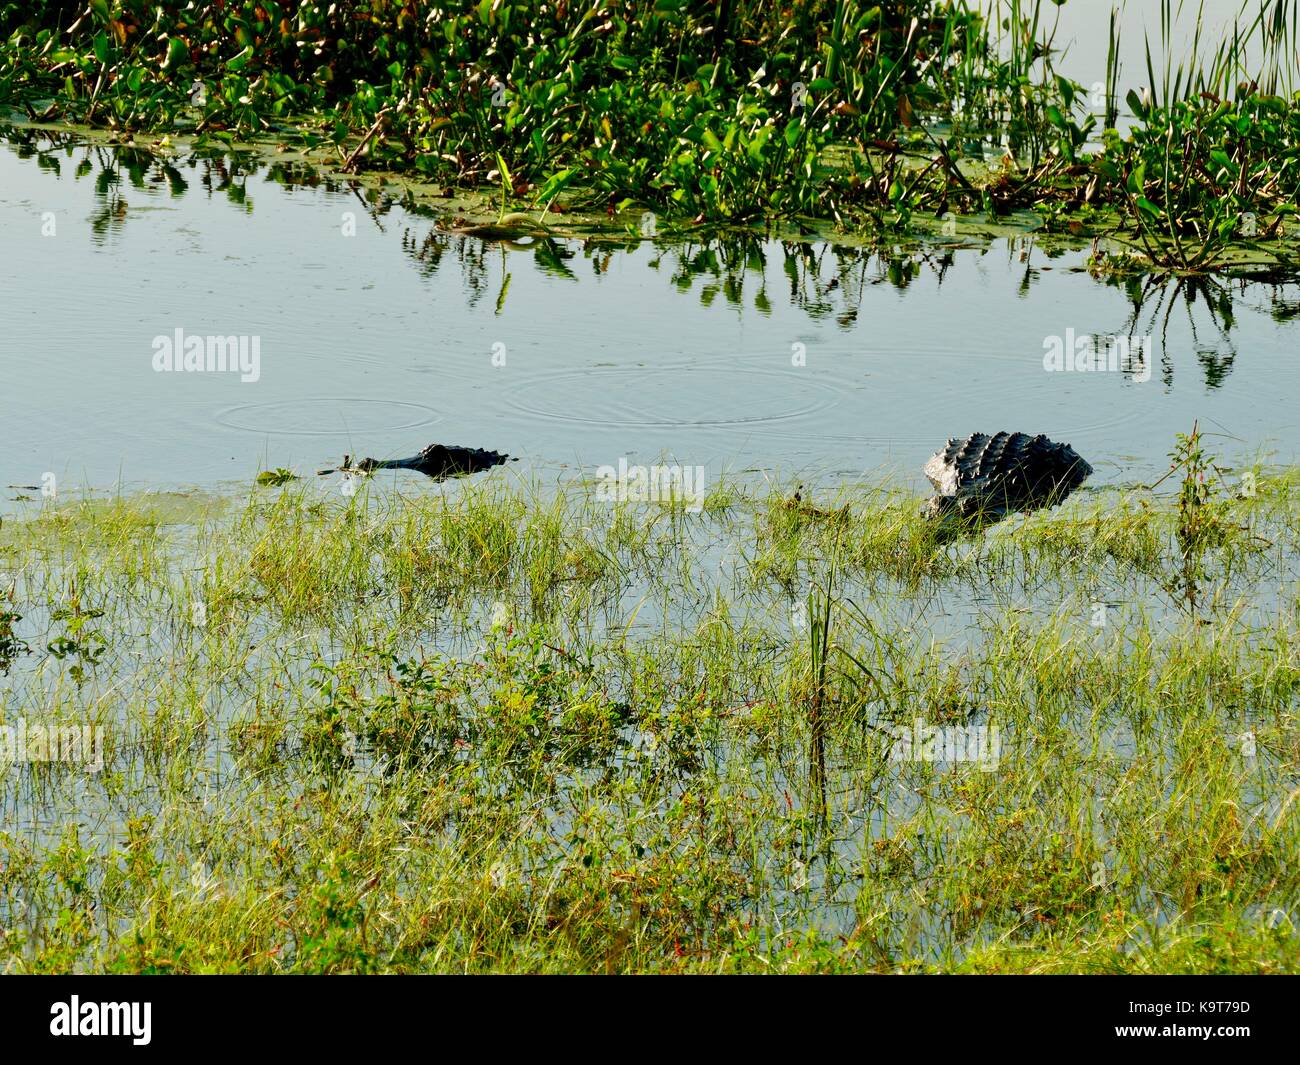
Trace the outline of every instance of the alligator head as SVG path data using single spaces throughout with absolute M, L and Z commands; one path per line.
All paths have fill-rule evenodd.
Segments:
M 319 470 L 321 475 L 337 472 L 367 473 L 382 469 L 408 469 L 417 471 L 437 480 L 478 472 L 504 463 L 509 458 L 506 454 L 478 448 L 469 448 L 452 445 L 431 444 L 409 458 L 379 460 L 367 457 L 353 463 L 350 456 L 344 456 L 343 464 L 336 470 Z

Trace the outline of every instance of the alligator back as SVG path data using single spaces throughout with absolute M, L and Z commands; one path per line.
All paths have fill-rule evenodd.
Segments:
M 980 514 L 995 519 L 1017 510 L 1029 510 L 1057 503 L 1089 477 L 1093 470 L 1069 445 L 1055 443 L 1043 435 L 1000 432 L 993 434 L 977 433 L 963 439 L 952 439 L 926 463 L 924 472 L 938 492 L 926 508 L 933 517 L 952 512 L 964 517 Z
M 474 473 L 499 465 L 507 461 L 508 456 L 496 451 L 435 443 L 427 446 L 411 458 L 379 460 L 363 457 L 354 468 L 364 473 L 382 469 L 407 469 L 416 470 L 434 479 L 440 479 Z

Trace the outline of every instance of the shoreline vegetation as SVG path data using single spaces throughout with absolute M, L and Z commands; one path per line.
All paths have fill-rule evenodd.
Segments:
M 99 771 L 62 760 L 50 743 L 0 772 L 4 805 L 28 827 L 0 834 L 0 967 L 10 971 L 210 972 L 1292 972 L 1300 968 L 1300 728 L 1299 469 L 1217 470 L 1195 434 L 1179 441 L 1163 491 L 1085 488 L 1064 505 L 939 544 L 909 492 L 865 484 L 813 495 L 715 483 L 697 514 L 682 500 L 608 502 L 591 483 L 541 489 L 503 468 L 430 491 L 385 475 L 347 496 L 314 483 L 268 479 L 244 500 L 163 495 L 53 501 L 0 527 L 0 699 L 6 745 L 73 724 L 100 730 Z
M 477 4 L 199 2 L 178 10 L 133 0 L 0 5 L 0 102 L 21 120 L 106 129 L 114 138 L 166 156 L 175 136 L 204 151 L 253 142 L 296 150 L 345 173 L 390 173 L 438 184 L 451 195 L 492 190 L 503 231 L 535 233 L 573 213 L 634 233 L 649 211 L 660 234 L 778 222 L 825 226 L 830 233 L 886 240 L 911 233 L 951 233 L 960 220 L 1004 221 L 1017 212 L 1033 212 L 1047 231 L 1098 239 L 1093 258 L 1098 271 L 1182 278 L 1229 272 L 1283 281 L 1295 277 L 1300 251 L 1295 218 L 1300 180 L 1300 100 L 1290 66 L 1300 14 L 1291 0 L 1245 2 L 1234 33 L 1190 66 L 1169 60 L 1157 70 L 1149 40 L 1142 89 L 1120 97 L 1119 18 L 1112 15 L 1110 56 L 1091 86 L 1072 82 L 1053 70 L 1056 4 L 1034 0 L 1004 0 L 990 19 L 968 3 L 915 0 L 886 4 L 815 0 L 783 8 L 741 0 L 716 3 L 660 0 L 648 5 L 492 2 Z M 1161 34 L 1196 8 L 1161 0 Z

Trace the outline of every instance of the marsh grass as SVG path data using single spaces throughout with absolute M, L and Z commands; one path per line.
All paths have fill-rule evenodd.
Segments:
M 675 505 L 606 504 L 584 483 L 548 487 L 495 475 L 423 491 L 376 478 L 350 500 L 297 482 L 255 489 L 245 504 L 191 508 L 149 497 L 54 503 L 0 528 L 8 637 L 25 643 L 0 682 L 2 722 L 92 722 L 106 729 L 103 771 L 50 762 L 11 765 L 4 772 L 0 914 L 6 968 L 27 971 L 800 971 L 954 969 L 989 971 L 1279 971 L 1296 969 L 1300 656 L 1296 585 L 1299 471 L 1259 469 L 1253 496 L 1212 487 L 1222 529 L 1204 549 L 1195 605 L 1181 595 L 1178 492 L 1102 489 L 957 542 L 937 544 L 905 489 L 865 484 L 817 494 L 723 482 L 698 515 Z M 998 728 L 997 764 L 898 759 L 897 727 Z M 104 645 L 96 658 L 51 653 L 56 637 L 85 640 L 90 629 Z

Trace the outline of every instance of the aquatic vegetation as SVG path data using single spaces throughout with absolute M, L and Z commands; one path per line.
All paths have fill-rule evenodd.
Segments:
M 0 69 L 0 98 L 25 99 L 32 114 L 103 123 L 123 130 L 277 132 L 298 116 L 309 116 L 304 139 L 336 148 L 345 170 L 365 162 L 474 183 L 510 173 L 517 182 L 536 183 L 537 201 L 546 204 L 578 175 L 590 195 L 639 198 L 681 212 L 736 219 L 769 206 L 790 212 L 809 210 L 819 198 L 820 151 L 829 142 L 837 105 L 846 117 L 896 115 L 923 74 L 908 61 L 917 51 L 934 53 L 925 65 L 937 68 L 971 16 L 916 20 L 931 5 L 917 0 L 882 16 L 880 8 L 814 3 L 790 22 L 759 4 L 715 5 L 661 0 L 649 12 L 615 3 L 592 8 L 546 3 L 405 6 L 397 3 L 203 4 L 167 11 L 135 0 L 104 1 L 67 26 L 60 4 L 0 7 L 0 31 L 8 39 Z
M 1206 272 L 1229 263 L 1239 266 L 1270 266 L 1274 259 L 1253 257 L 1251 251 L 1279 236 L 1296 211 L 1300 185 L 1300 150 L 1297 146 L 1300 118 L 1295 101 L 1248 92 L 1228 101 L 1206 92 L 1193 100 L 1180 100 L 1161 111 L 1134 101 L 1147 121 L 1122 140 L 1114 133 L 1095 166 L 1112 198 L 1118 190 L 1141 248 L 1152 264 L 1185 273 Z
M 253 489 L 242 509 L 179 515 L 154 498 L 55 502 L 0 529 L 0 562 L 15 582 L 6 609 L 9 637 L 28 646 L 0 685 L 0 723 L 12 737 L 48 722 L 103 727 L 102 771 L 28 752 L 0 772 L 0 794 L 18 822 L 60 827 L 0 832 L 0 953 L 8 970 L 157 972 L 590 971 L 1284 971 L 1296 968 L 1300 819 L 1295 802 L 1299 677 L 1297 470 L 1251 470 L 1252 492 L 1156 492 L 1083 488 L 1063 504 L 942 546 L 927 534 L 914 494 L 885 484 L 758 495 L 731 483 L 697 514 L 671 503 L 606 502 L 581 482 L 543 491 L 496 471 L 399 495 L 366 481 L 352 498 L 315 490 L 314 480 Z M 1209 460 L 1193 433 L 1174 456 L 1194 486 Z M 55 637 L 90 638 L 102 641 L 93 663 L 49 648 Z M 1189 537 L 1196 539 L 1198 594 L 1190 611 L 1183 588 Z M 1217 532 L 1198 536 L 1211 507 Z
M 290 470 L 282 467 L 271 470 L 263 471 L 256 476 L 255 483 L 262 487 L 281 486 L 297 479 L 297 475 Z
M 20 655 L 30 653 L 30 647 L 14 634 L 14 625 L 22 620 L 22 615 L 8 609 L 0 611 L 0 672 L 7 673 L 14 659 Z M 13 589 L 9 588 L 7 597 L 12 599 Z
M 1096 92 L 1055 72 L 1055 7 L 1036 0 L 1006 0 L 990 19 L 964 0 L 916 0 L 890 5 L 820 0 L 783 12 L 745 0 L 727 5 L 659 0 L 647 12 L 612 3 L 590 8 L 546 2 L 405 5 L 387 2 L 194 4 L 172 11 L 133 0 L 97 1 L 69 23 L 58 3 L 0 6 L 0 100 L 36 119 L 103 125 L 164 156 L 174 135 L 223 149 L 250 139 L 297 146 L 343 174 L 369 170 L 404 172 L 460 187 L 500 189 L 498 221 L 501 237 L 545 232 L 546 212 L 606 212 L 628 227 L 622 212 L 654 210 L 660 232 L 682 232 L 701 224 L 820 219 L 854 233 L 932 232 L 948 220 L 1034 211 L 1053 229 L 1112 237 L 1123 250 L 1098 255 L 1098 270 L 1182 275 L 1229 270 L 1295 277 L 1297 84 L 1283 57 L 1296 39 L 1297 8 L 1285 0 L 1245 4 L 1233 32 L 1207 54 L 1155 70 L 1148 41 L 1146 88 L 1119 101 L 1119 20 L 1113 12 L 1102 111 L 1093 108 Z M 1160 30 L 1167 48 L 1175 9 L 1162 0 Z M 1266 57 L 1260 70 L 1245 66 L 1252 47 Z M 115 224 L 110 203 L 101 225 Z

